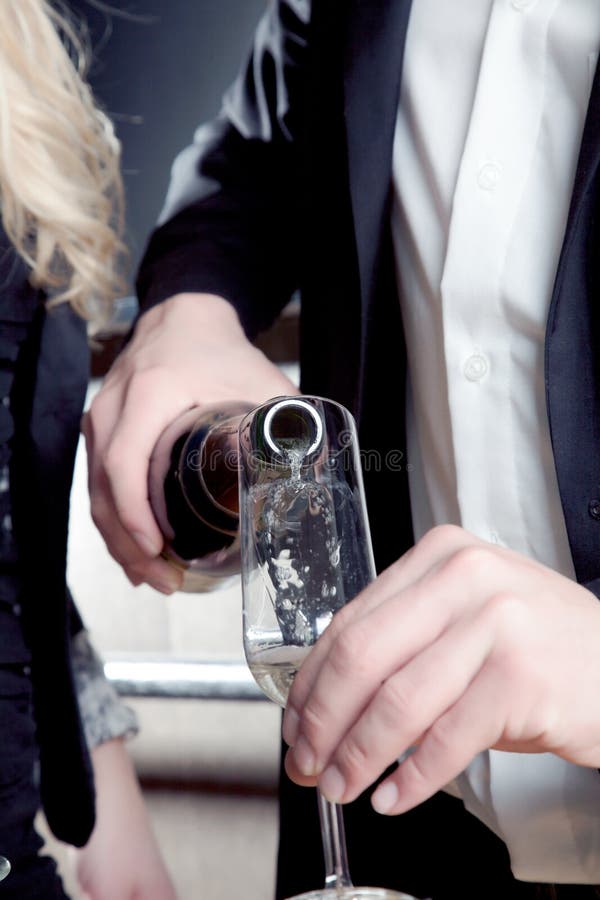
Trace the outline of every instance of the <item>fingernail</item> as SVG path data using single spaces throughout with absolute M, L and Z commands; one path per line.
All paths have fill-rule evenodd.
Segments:
M 289 747 L 293 747 L 298 733 L 299 720 L 299 715 L 293 707 L 288 706 L 285 712 L 282 731 L 283 737 Z
M 151 557 L 156 557 L 160 552 L 162 548 L 161 545 L 157 547 L 155 542 L 150 539 L 146 534 L 139 532 L 132 532 L 131 536 L 145 554 Z
M 331 802 L 336 803 L 341 800 L 345 792 L 346 786 L 345 781 L 339 769 L 334 764 L 325 770 L 319 781 L 319 787 L 323 795 Z
M 180 589 L 181 583 L 181 579 L 178 575 L 174 573 L 173 576 L 167 575 L 161 575 L 160 577 L 154 576 L 150 582 L 155 589 L 162 593 L 170 594 Z
M 301 773 L 306 776 L 311 776 L 315 774 L 315 755 L 307 740 L 301 735 L 293 751 L 293 755 L 295 763 Z
M 383 814 L 389 813 L 396 804 L 398 800 L 399 796 L 398 790 L 394 782 L 388 781 L 379 786 L 373 794 L 371 799 L 372 805 L 376 812 Z

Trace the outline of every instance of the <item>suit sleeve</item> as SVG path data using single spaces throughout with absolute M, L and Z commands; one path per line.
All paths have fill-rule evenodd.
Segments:
M 142 261 L 137 286 L 142 310 L 180 292 L 210 292 L 222 296 L 234 305 L 249 337 L 268 326 L 298 287 L 298 263 L 301 240 L 301 153 L 308 31 L 311 20 L 308 0 L 272 0 L 258 26 L 247 65 L 225 96 L 218 119 L 197 129 L 193 143 L 176 158 L 165 206 Z
M 584 584 L 583 586 L 590 590 L 600 601 L 600 578 L 598 578 Z

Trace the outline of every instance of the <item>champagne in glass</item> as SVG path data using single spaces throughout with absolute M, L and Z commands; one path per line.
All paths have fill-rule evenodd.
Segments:
M 244 646 L 248 664 L 260 688 L 275 702 L 284 707 L 293 679 L 307 654 L 338 611 L 375 577 L 354 422 L 348 411 L 332 401 L 306 396 L 275 399 L 248 414 L 240 423 L 240 515 L 244 632 Z M 290 900 L 415 900 L 407 895 L 381 888 L 354 887 L 349 876 L 341 807 L 326 801 L 317 790 L 326 870 L 326 887 Z

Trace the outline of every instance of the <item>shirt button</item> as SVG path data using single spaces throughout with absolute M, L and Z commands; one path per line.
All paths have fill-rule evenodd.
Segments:
M 531 6 L 536 0 L 511 0 L 511 5 L 515 10 L 520 11 L 524 10 Z
M 488 373 L 488 361 L 481 354 L 473 354 L 463 363 L 463 374 L 470 382 L 478 382 Z
M 491 162 L 487 162 L 480 167 L 477 177 L 477 182 L 480 188 L 484 190 L 491 191 L 495 189 L 501 177 L 501 168 L 497 163 Z
M 600 499 L 594 499 L 590 501 L 588 508 L 589 515 L 596 520 L 600 520 Z
M 7 877 L 11 870 L 11 865 L 8 859 L 4 856 L 0 856 L 0 881 L 4 880 Z

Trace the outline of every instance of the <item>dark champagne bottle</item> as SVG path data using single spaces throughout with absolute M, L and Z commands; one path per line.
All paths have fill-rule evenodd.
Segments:
M 149 499 L 158 525 L 164 537 L 163 557 L 184 571 L 182 591 L 206 592 L 226 585 L 240 570 L 239 521 L 239 432 L 241 427 L 245 448 L 251 447 L 252 464 L 265 471 L 267 478 L 281 477 L 282 471 L 290 472 L 292 456 L 301 449 L 303 464 L 308 464 L 320 447 L 320 419 L 312 406 L 300 397 L 278 397 L 254 409 L 248 403 L 237 402 L 215 407 L 193 407 L 176 418 L 161 435 L 153 451 L 149 466 Z
M 161 435 L 152 453 L 149 468 L 149 499 L 156 519 L 164 538 L 163 557 L 184 571 L 182 590 L 200 592 L 213 590 L 226 585 L 240 570 L 238 530 L 238 425 L 251 406 L 241 403 L 230 403 L 219 407 L 191 408 L 175 419 Z

